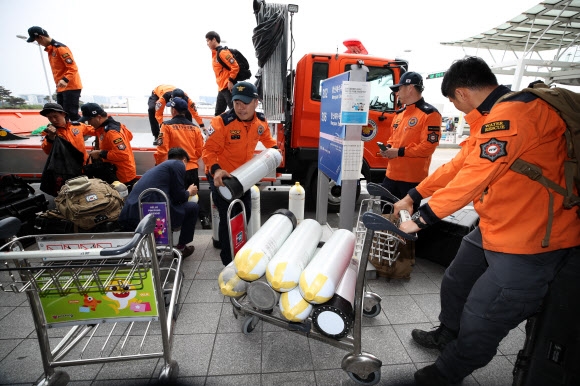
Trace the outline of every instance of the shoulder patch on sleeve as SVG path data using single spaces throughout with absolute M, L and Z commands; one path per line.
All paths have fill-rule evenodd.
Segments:
M 114 140 L 113 141 L 114 144 L 118 144 L 123 142 L 123 139 L 121 138 L 117 138 Z
M 440 126 L 428 126 L 428 131 L 440 131 Z
M 484 134 L 492 132 L 501 131 L 508 131 L 510 128 L 510 121 L 508 120 L 500 120 L 502 121 L 497 121 L 491 122 L 484 124 L 481 128 L 481 134 Z
M 488 141 L 480 145 L 480 158 L 487 159 L 491 161 L 491 162 L 495 162 L 499 158 L 507 156 L 507 141 L 502 141 L 495 139 L 497 138 L 493 138 Z
M 207 130 L 208 136 L 211 136 L 215 131 L 211 124 L 210 125 Z
M 427 141 L 433 144 L 438 142 L 439 140 L 439 134 L 435 133 L 436 132 L 432 132 L 427 135 Z

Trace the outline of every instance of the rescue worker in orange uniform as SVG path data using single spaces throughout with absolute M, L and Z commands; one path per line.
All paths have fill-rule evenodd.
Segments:
M 96 149 L 89 152 L 90 157 L 94 160 L 101 160 L 116 166 L 116 180 L 121 182 L 127 186 L 129 193 L 137 180 L 135 159 L 130 142 L 134 136 L 124 124 L 116 121 L 111 117 L 96 103 L 86 103 L 81 106 L 82 116 L 79 122 L 86 122 L 90 125 L 95 128 L 95 134 L 98 138 L 99 149 Z M 111 183 L 115 181 L 106 181 Z
M 86 164 L 89 157 L 85 145 L 85 136 L 92 136 L 96 134 L 92 127 L 79 122 L 71 122 L 62 106 L 56 103 L 46 103 L 40 113 L 49 119 L 50 123 L 45 130 L 41 145 L 42 150 L 49 155 L 43 173 L 41 181 L 40 189 L 49 195 L 56 196 L 61 186 L 65 183 L 66 179 L 76 177 L 82 175 L 82 168 Z
M 563 164 L 566 157 L 564 132 L 565 124 L 556 111 L 545 102 L 530 93 L 497 101 L 511 91 L 500 85 L 488 65 L 479 57 L 467 57 L 453 63 L 446 72 L 441 85 L 442 93 L 463 113 L 470 126 L 470 136 L 454 159 L 439 168 L 394 206 L 396 214 L 402 209 L 412 210 L 413 204 L 427 197 L 432 197 L 409 220 L 401 224 L 400 229 L 408 233 L 419 231 L 473 202 L 474 207 L 480 216 L 479 226 L 464 238 L 455 258 L 445 272 L 441 286 L 440 326 L 433 331 L 412 330 L 412 337 L 421 346 L 442 350 L 435 363 L 415 372 L 415 382 L 420 385 L 449 385 L 459 382 L 475 370 L 488 364 L 496 354 L 499 343 L 510 331 L 537 311 L 557 271 L 568 258 L 580 258 L 580 223 L 574 210 L 564 210 L 563 204 L 564 197 L 552 191 L 553 203 L 545 186 L 509 168 L 516 159 L 521 158 L 540 167 L 546 177 L 565 187 Z M 549 209 L 553 210 L 553 220 L 550 233 L 548 225 Z
M 236 78 L 240 69 L 239 65 L 231 52 L 228 49 L 220 47 L 221 39 L 218 33 L 214 31 L 210 31 L 205 36 L 207 45 L 212 52 L 212 66 L 215 74 L 218 91 L 215 110 L 215 116 L 219 115 L 227 109 L 233 109 L 232 94 L 232 90 L 234 86 Z M 229 69 L 223 66 L 218 60 L 218 51 L 221 62 L 229 64 Z
M 392 134 L 386 145 L 387 150 L 381 151 L 381 156 L 389 158 L 385 178 L 382 185 L 394 195 L 399 198 L 403 198 L 410 189 L 414 187 L 428 175 L 432 156 L 439 142 L 442 117 L 436 108 L 426 102 L 422 96 L 424 88 L 422 76 L 415 72 L 406 72 L 401 77 L 398 84 L 389 87 L 398 95 L 399 100 L 404 106 L 394 118 L 391 126 Z M 418 203 L 414 209 L 418 209 Z
M 197 112 L 197 109 L 195 104 L 184 91 L 172 85 L 163 84 L 156 87 L 149 98 L 148 103 L 148 114 L 152 133 L 155 139 L 153 145 L 157 147 L 157 139 L 159 135 L 160 124 L 163 122 L 163 115 L 167 102 L 173 97 L 179 97 L 185 100 L 188 104 L 188 110 L 186 113 L 186 118 L 191 121 L 195 120 L 200 127 L 204 127 L 203 121 Z
M 200 128 L 198 127 L 185 116 L 188 109 L 188 103 L 183 99 L 179 97 L 174 97 L 167 103 L 171 108 L 172 119 L 162 123 L 159 136 L 157 149 L 154 155 L 156 166 L 167 160 L 169 149 L 176 147 L 181 147 L 188 153 L 189 159 L 186 165 L 185 186 L 195 185 L 199 190 L 199 178 L 198 161 L 201 157 L 204 141 Z M 209 218 L 203 209 L 199 204 L 199 217 L 203 229 L 211 229 Z
M 209 135 L 203 149 L 202 156 L 214 203 L 219 211 L 220 219 L 226 219 L 229 202 L 222 198 L 217 192 L 217 187 L 225 186 L 222 179 L 232 177 L 230 173 L 252 159 L 256 146 L 259 141 L 267 148 L 277 148 L 276 141 L 272 136 L 267 122 L 263 114 L 255 111 L 258 105 L 258 95 L 256 87 L 248 82 L 239 82 L 234 86 L 232 94 L 234 109 L 212 119 L 208 132 Z M 219 221 L 219 241 L 221 245 L 220 257 L 224 265 L 228 265 L 232 260 L 230 248 L 228 226 L 227 221 Z M 248 222 L 251 216 L 251 191 L 247 190 L 242 197 Z M 238 213 L 232 212 L 232 216 Z
M 82 84 L 78 68 L 71 51 L 67 46 L 62 43 L 56 41 L 49 36 L 46 30 L 37 26 L 33 26 L 28 29 L 29 39 L 26 41 L 30 43 L 35 41 L 40 45 L 44 47 L 47 53 L 54 80 L 56 85 L 57 103 L 62 106 L 67 113 L 70 120 L 76 122 L 79 118 L 79 101 L 82 89 Z

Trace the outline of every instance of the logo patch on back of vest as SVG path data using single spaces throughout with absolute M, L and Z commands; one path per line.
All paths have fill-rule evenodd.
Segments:
M 88 194 L 90 195 L 86 195 L 85 198 L 86 202 L 92 202 L 97 200 L 98 198 L 99 197 L 95 194 Z
M 480 145 L 480 157 L 486 159 L 490 160 L 492 162 L 502 157 L 507 156 L 506 146 L 508 141 L 500 141 L 494 138 L 492 138 L 487 142 Z
M 498 121 L 486 123 L 486 124 L 482 126 L 481 131 L 482 134 L 498 131 L 506 131 L 510 129 L 510 121 L 506 120 L 502 120 L 504 121 Z

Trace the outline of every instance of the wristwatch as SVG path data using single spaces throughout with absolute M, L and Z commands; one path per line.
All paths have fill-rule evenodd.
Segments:
M 420 228 L 418 229 L 424 229 L 428 227 L 428 224 L 422 222 L 420 218 L 420 212 L 418 211 L 411 216 L 411 220 Z

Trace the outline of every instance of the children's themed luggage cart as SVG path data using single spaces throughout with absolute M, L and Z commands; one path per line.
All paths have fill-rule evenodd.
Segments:
M 156 188 L 149 188 L 142 191 L 138 198 L 141 220 L 147 215 L 152 214 L 155 218 L 155 228 L 153 232 L 161 274 L 165 305 L 167 309 L 171 306 L 172 310 L 169 314 L 176 320 L 179 312 L 178 300 L 184 275 L 182 269 L 182 256 L 180 251 L 174 247 L 173 236 L 173 230 L 170 213 L 170 201 L 166 194 L 161 190 Z M 146 202 L 145 200 L 155 196 L 156 202 Z M 174 283 L 179 284 L 174 287 Z
M 373 317 L 379 314 L 381 297 L 376 294 L 365 290 L 365 269 L 372 246 L 376 231 L 386 229 L 387 218 L 371 213 L 364 213 L 361 217 L 361 221 L 366 230 L 362 242 L 362 248 L 357 252 L 360 260 L 360 268 L 356 273 L 353 323 L 346 326 L 347 331 L 338 338 L 333 337 L 318 330 L 313 320 L 313 314 L 309 315 L 303 322 L 291 322 L 282 317 L 276 303 L 278 299 L 277 293 L 263 281 L 259 279 L 250 283 L 246 294 L 239 297 L 230 297 L 235 317 L 241 316 L 246 317 L 242 329 L 243 333 L 248 334 L 252 331 L 260 320 L 318 340 L 349 352 L 342 360 L 341 367 L 354 382 L 364 385 L 375 385 L 380 381 L 382 361 L 371 354 L 362 351 L 361 343 L 362 333 L 362 316 Z M 253 290 L 260 292 L 261 296 L 251 295 Z M 265 290 L 268 287 L 272 293 L 270 297 L 266 296 L 269 292 Z
M 0 288 L 6 292 L 26 293 L 31 308 L 41 352 L 44 374 L 38 385 L 66 385 L 69 380 L 68 373 L 54 369 L 60 367 L 154 358 L 163 358 L 164 363 L 159 376 L 160 382 L 171 382 L 177 378 L 179 368 L 177 362 L 171 359 L 172 336 L 172 307 L 165 311 L 162 283 L 153 234 L 155 227 L 155 216 L 147 215 L 140 222 L 134 233 L 124 233 L 40 235 L 14 238 L 0 248 L 0 276 L 5 282 Z M 16 233 L 21 223 L 15 217 L 0 221 L 0 239 L 7 239 Z M 53 345 L 49 338 L 49 330 L 71 326 L 57 345 Z M 34 238 L 35 244 L 28 250 L 22 250 L 22 242 L 25 237 Z M 178 287 L 178 275 L 173 286 Z
M 365 213 L 373 213 L 378 215 L 385 214 L 389 214 L 393 212 L 393 203 L 399 200 L 382 186 L 374 183 L 368 183 L 366 188 L 371 197 L 362 200 L 361 203 L 355 231 L 357 239 L 355 249 L 355 254 L 359 253 L 363 249 L 365 238 L 367 233 L 367 229 L 363 221 L 363 217 Z M 409 235 L 401 235 L 396 225 L 391 221 L 385 222 L 386 228 L 381 229 L 374 232 L 371 246 L 369 252 L 369 259 L 380 263 L 385 260 L 390 266 L 396 261 L 399 256 L 400 247 L 409 239 Z M 401 218 L 406 219 L 410 218 L 409 214 L 405 211 L 401 211 Z M 381 312 L 379 307 L 377 313 Z M 385 200 L 387 197 L 390 201 Z

